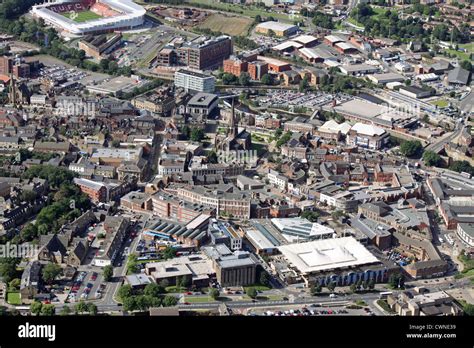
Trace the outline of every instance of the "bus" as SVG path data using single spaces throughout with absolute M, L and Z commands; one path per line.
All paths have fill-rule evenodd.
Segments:
M 385 292 L 381 292 L 379 295 L 379 299 L 386 299 L 388 296 L 393 294 L 393 292 L 389 291 Z

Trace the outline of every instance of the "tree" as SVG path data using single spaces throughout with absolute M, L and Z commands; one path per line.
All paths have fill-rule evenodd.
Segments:
M 137 309 L 137 305 L 135 297 L 131 296 L 132 297 L 128 297 L 123 300 L 123 309 L 126 311 L 133 311 Z
M 269 273 L 262 269 L 262 271 L 260 273 L 259 282 L 261 285 L 268 286 L 270 283 L 270 278 Z
M 214 151 L 210 151 L 207 157 L 207 158 L 210 164 L 211 163 L 216 164 L 218 161 L 218 156 L 216 152 Z
M 9 282 L 9 288 L 14 290 L 18 290 L 20 286 L 21 282 L 21 280 L 17 278 L 13 279 L 13 280 Z
M 93 303 L 88 303 L 87 306 L 87 310 L 89 313 L 89 314 L 93 315 L 97 315 L 98 310 L 97 306 Z
M 334 282 L 330 282 L 327 286 L 329 292 L 333 293 L 336 287 L 336 283 Z
M 299 92 L 305 92 L 306 90 L 309 86 L 308 78 L 305 76 L 299 83 Z
M 161 292 L 162 292 L 158 284 L 154 283 L 149 283 L 144 289 L 144 295 L 152 297 L 158 297 Z
M 25 201 L 30 203 L 35 201 L 37 197 L 37 193 L 33 191 L 29 190 L 24 190 L 20 195 L 20 199 L 21 201 Z
M 71 312 L 71 310 L 69 306 L 65 305 L 62 309 L 61 308 L 60 315 L 65 316 L 70 314 Z
M 38 234 L 38 231 L 36 225 L 32 223 L 29 223 L 25 225 L 21 231 L 20 234 L 21 239 L 26 242 L 31 241 L 36 238 L 37 238 Z
M 272 75 L 266 74 L 264 74 L 261 79 L 261 83 L 265 85 L 273 85 L 273 80 L 271 76 Z
M 60 274 L 62 271 L 61 267 L 57 264 L 49 263 L 43 268 L 42 273 L 42 277 L 44 281 L 48 283 L 52 283 Z
M 16 271 L 16 267 L 19 261 L 19 259 L 11 258 L 0 258 L 0 277 L 4 279 L 2 280 L 5 282 L 10 282 L 15 276 L 17 272 Z
M 372 290 L 375 288 L 375 279 L 373 278 L 371 278 L 369 282 L 368 287 L 371 291 Z
M 465 161 L 455 161 L 450 165 L 449 169 L 460 173 L 463 172 L 470 173 L 468 174 L 474 175 L 474 167 L 469 164 L 470 163 L 464 160 Z
M 120 140 L 116 139 L 115 138 L 112 142 L 112 147 L 117 148 L 119 148 L 121 143 Z
M 164 289 L 169 286 L 169 281 L 166 279 L 162 279 L 164 280 L 160 281 L 159 286 Z
M 210 288 L 209 291 L 209 296 L 215 300 L 217 300 L 219 298 L 220 294 L 219 290 L 215 288 Z
M 174 296 L 170 295 L 166 295 L 164 298 L 162 303 L 164 307 L 167 307 L 174 306 L 178 303 L 178 299 Z
M 464 311 L 466 315 L 470 316 L 474 316 L 474 305 L 472 304 L 466 304 L 463 308 Z
M 203 139 L 205 135 L 203 130 L 199 128 L 193 128 L 190 134 L 190 140 L 197 142 L 199 142 Z
M 88 308 L 86 303 L 82 300 L 80 302 L 75 305 L 75 309 L 76 313 L 82 314 L 83 313 L 88 311 Z
M 104 281 L 108 282 L 112 279 L 113 275 L 113 267 L 112 265 L 108 265 L 104 267 L 103 272 Z
M 460 63 L 460 67 L 464 69 L 469 71 L 473 71 L 473 67 L 471 62 L 467 60 L 465 60 Z
M 366 279 L 366 281 L 364 281 L 362 285 L 365 291 L 366 290 L 369 288 L 369 283 Z
M 51 316 L 55 315 L 55 306 L 52 304 L 46 304 L 42 306 L 41 310 L 41 314 L 45 316 Z
M 131 285 L 127 284 L 123 285 L 122 285 L 118 291 L 118 295 L 121 300 L 123 301 L 127 298 L 132 296 L 132 289 Z
M 310 221 L 311 222 L 316 222 L 320 215 L 318 212 L 307 210 L 308 211 L 304 211 L 301 215 L 301 217 L 306 219 Z
M 38 315 L 42 312 L 41 311 L 43 304 L 41 302 L 35 301 L 30 305 L 30 312 L 33 314 Z
M 255 299 L 257 296 L 257 290 L 255 288 L 251 287 L 246 290 L 246 293 L 250 298 Z
M 390 286 L 390 287 L 394 289 L 403 287 L 404 283 L 404 279 L 402 274 L 398 273 L 394 273 L 390 275 L 388 283 Z
M 352 293 L 353 293 L 357 292 L 358 288 L 357 289 L 357 285 L 356 283 L 352 283 L 350 286 L 350 289 Z
M 420 141 L 416 140 L 417 141 L 406 141 L 402 143 L 400 147 L 400 151 L 404 156 L 409 157 L 419 156 L 421 153 L 423 149 L 423 147 Z
M 239 77 L 239 84 L 242 86 L 248 86 L 250 83 L 250 75 L 246 72 L 242 72 Z
M 319 283 L 314 285 L 310 288 L 310 292 L 312 296 L 314 296 L 321 293 L 322 291 L 322 287 Z
M 169 246 L 164 249 L 166 250 L 163 250 L 162 255 L 165 260 L 173 258 L 176 256 L 176 249 L 171 246 Z
M 423 155 L 423 160 L 426 166 L 437 166 L 439 165 L 441 161 L 441 157 L 436 153 L 428 150 L 429 151 L 425 151 Z

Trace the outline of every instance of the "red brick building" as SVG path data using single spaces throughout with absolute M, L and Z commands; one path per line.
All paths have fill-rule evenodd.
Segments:
M 242 60 L 237 58 L 232 58 L 225 60 L 223 64 L 224 72 L 227 73 L 232 74 L 239 77 L 242 72 L 247 72 L 248 64 L 248 62 Z

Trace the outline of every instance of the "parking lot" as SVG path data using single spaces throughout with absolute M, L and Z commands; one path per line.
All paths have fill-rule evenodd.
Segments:
M 66 302 L 70 302 L 72 303 L 77 302 L 81 300 L 93 300 L 101 298 L 106 288 L 106 284 L 103 281 L 102 275 L 95 271 L 82 271 L 75 277 L 71 285 L 69 294 Z
M 375 314 L 369 309 L 367 307 L 366 309 L 360 308 L 355 309 L 351 308 L 322 307 L 316 303 L 311 305 L 303 306 L 287 306 L 283 308 L 276 310 L 270 310 L 262 308 L 256 308 L 249 310 L 248 315 L 253 316 L 356 316 L 371 316 Z
M 335 95 L 326 93 L 303 93 L 290 91 L 274 90 L 269 90 L 266 96 L 259 98 L 260 105 L 265 106 L 279 107 L 290 106 L 313 108 L 322 106 L 331 102 L 335 99 L 338 101 L 343 102 L 351 99 L 350 95 L 340 94 Z

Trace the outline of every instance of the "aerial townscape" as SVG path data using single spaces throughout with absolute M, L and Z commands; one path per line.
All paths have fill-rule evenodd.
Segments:
M 469 0 L 5 0 L 0 5 L 0 316 L 306 316 L 310 317 L 377 316 L 474 316 L 474 120 L 472 87 L 474 12 Z

